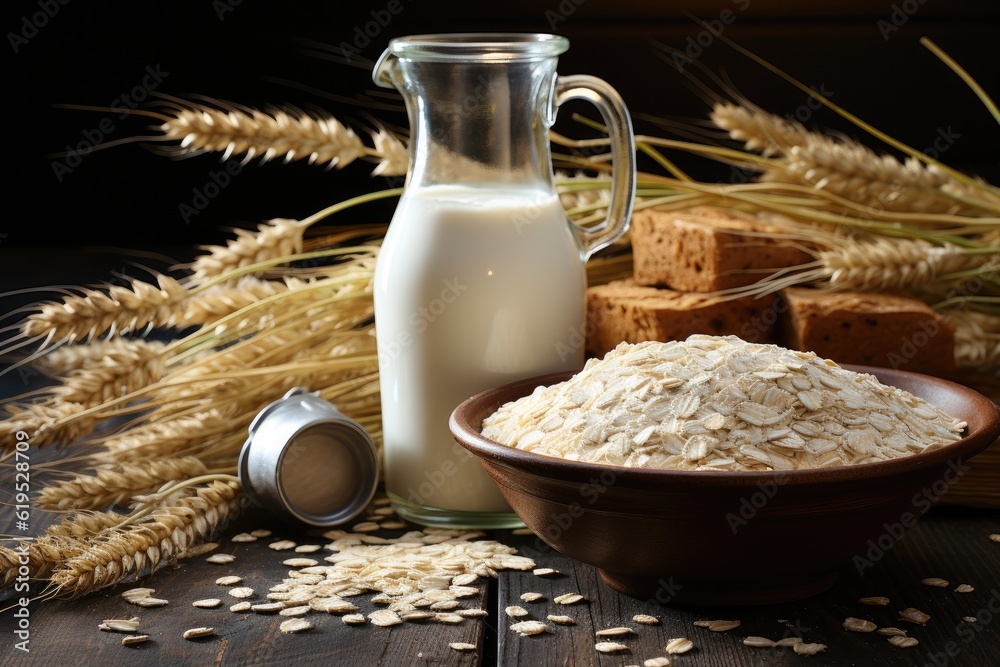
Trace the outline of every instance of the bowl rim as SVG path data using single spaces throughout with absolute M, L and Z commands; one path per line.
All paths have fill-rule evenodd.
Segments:
M 983 425 L 955 442 L 931 451 L 876 463 L 783 471 L 700 471 L 636 468 L 616 465 L 577 461 L 516 449 L 483 437 L 480 432 L 481 424 L 472 425 L 468 418 L 488 405 L 501 405 L 496 396 L 523 388 L 515 397 L 525 396 L 539 386 L 563 381 L 573 376 L 575 372 L 555 373 L 517 381 L 478 393 L 456 407 L 448 422 L 454 439 L 466 449 L 485 460 L 552 479 L 577 482 L 597 479 L 609 470 L 615 474 L 615 483 L 624 482 L 630 487 L 664 490 L 664 481 L 686 486 L 754 486 L 771 483 L 787 486 L 800 486 L 875 479 L 905 474 L 958 461 L 960 465 L 1000 437 L 1000 406 L 973 389 L 949 380 L 913 372 L 869 366 L 842 364 L 843 369 L 873 375 L 884 384 L 894 385 L 893 380 L 906 379 L 962 395 L 970 405 L 969 412 L 982 411 Z

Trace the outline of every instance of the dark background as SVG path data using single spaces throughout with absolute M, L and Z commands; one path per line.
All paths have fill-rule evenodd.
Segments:
M 8 141 L 6 205 L 0 232 L 0 292 L 53 283 L 91 283 L 117 272 L 141 275 L 129 262 L 160 266 L 151 255 L 126 256 L 125 249 L 188 260 L 196 244 L 224 241 L 226 226 L 250 226 L 273 217 L 300 218 L 350 196 L 387 186 L 386 179 L 369 177 L 372 165 L 359 162 L 337 172 L 300 163 L 248 165 L 197 215 L 186 221 L 181 211 L 222 167 L 218 154 L 173 161 L 136 143 L 86 154 L 59 180 L 52 155 L 76 145 L 109 120 L 114 126 L 102 139 L 112 141 L 149 134 L 149 119 L 52 107 L 56 104 L 107 105 L 143 82 L 147 67 L 168 73 L 155 91 L 178 96 L 199 94 L 255 106 L 283 103 L 328 110 L 360 131 L 369 126 L 363 106 L 333 101 L 329 95 L 353 98 L 374 90 L 367 71 L 310 56 L 306 40 L 336 45 L 351 41 L 389 1 L 332 2 L 225 0 L 194 2 L 19 1 L 6 3 L 2 19 Z M 501 31 L 557 32 L 571 38 L 571 49 L 560 61 L 560 73 L 589 73 L 606 79 L 620 90 L 633 112 L 637 132 L 665 132 L 646 118 L 705 119 L 708 106 L 672 64 L 659 58 L 654 41 L 685 49 L 702 29 L 682 13 L 684 9 L 710 20 L 728 8 L 736 18 L 724 33 L 808 84 L 833 93 L 833 100 L 918 149 L 930 147 L 942 131 L 959 135 L 942 159 L 997 180 L 1000 128 L 962 82 L 916 41 L 927 34 L 967 68 L 993 96 L 1000 99 L 1000 2 L 949 0 L 797 3 L 786 0 L 693 0 L 669 3 L 625 0 L 573 0 L 449 2 L 398 0 L 403 8 L 359 53 L 374 61 L 391 37 L 418 32 Z M 715 39 L 697 60 L 717 72 L 724 71 L 745 96 L 779 114 L 794 113 L 807 99 L 798 91 Z M 392 202 L 351 211 L 340 221 L 388 221 Z M 679 158 L 700 177 L 728 181 L 735 176 L 730 168 Z M 858 133 L 829 111 L 817 111 L 806 124 Z M 1 314 L 42 294 L 0 298 Z M 403 115 L 375 109 L 376 119 L 406 125 Z M 564 115 L 558 129 L 579 136 L 585 132 Z M 42 19 L 45 5 L 56 15 Z

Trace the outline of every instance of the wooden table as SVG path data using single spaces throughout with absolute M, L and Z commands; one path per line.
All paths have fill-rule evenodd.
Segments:
M 563 575 L 545 580 L 529 572 L 503 571 L 462 606 L 486 608 L 490 616 L 454 625 L 408 623 L 390 628 L 345 625 L 337 616 L 316 612 L 307 616 L 316 629 L 296 636 L 279 633 L 280 616 L 230 612 L 227 607 L 235 602 L 214 579 L 237 572 L 260 598 L 289 571 L 282 563 L 290 554 L 266 548 L 275 539 L 288 538 L 300 543 L 325 544 L 327 540 L 299 527 L 279 523 L 253 507 L 222 533 L 218 553 L 234 554 L 238 559 L 230 565 L 212 565 L 200 557 L 167 567 L 139 583 L 124 584 L 75 601 L 33 601 L 30 610 L 30 655 L 14 649 L 17 620 L 9 610 L 0 615 L 0 665 L 270 665 L 274 664 L 379 665 L 633 665 L 661 655 L 669 638 L 688 637 L 697 649 L 673 658 L 673 665 L 955 665 L 976 667 L 1000 664 L 1000 545 L 987 537 L 1000 531 L 1000 512 L 937 507 L 867 571 L 845 570 L 831 592 L 800 602 L 753 608 L 678 608 L 640 601 L 618 594 L 600 582 L 595 569 L 554 552 L 533 537 L 501 532 L 495 536 L 543 566 L 559 569 Z M 522 638 L 511 632 L 503 608 L 517 604 L 542 621 L 551 612 L 574 617 L 576 626 L 550 625 L 550 633 Z M 846 632 L 840 625 L 850 615 L 905 629 L 921 643 L 905 650 L 891 646 L 883 635 Z M 811 657 L 797 655 L 789 648 L 750 648 L 741 643 L 748 634 L 774 638 L 797 637 L 828 645 L 827 651 Z M 97 631 L 97 625 L 105 618 L 127 618 L 138 614 L 150 641 L 135 647 L 122 647 L 120 634 Z M 637 632 L 620 640 L 631 648 L 625 653 L 610 655 L 595 652 L 595 630 L 625 625 Z M 164 608 L 142 609 L 125 602 L 118 594 L 135 585 L 149 586 L 171 602 Z M 692 624 L 698 619 L 740 619 L 741 627 L 718 634 Z M 912 606 L 928 613 L 932 619 L 923 627 L 897 620 L 896 611 Z M 233 533 L 269 527 L 275 536 L 250 543 L 231 543 Z M 567 592 L 581 592 L 590 602 L 571 606 L 553 605 L 552 597 Z M 192 641 L 182 639 L 183 630 L 201 626 L 215 627 L 215 637 Z M 225 605 L 216 609 L 192 608 L 192 600 L 221 597 Z M 863 606 L 856 601 L 862 596 L 888 596 L 889 607 Z M 640 612 L 663 619 L 659 626 L 638 625 L 631 618 Z M 450 642 L 475 643 L 476 652 L 460 653 L 447 647 Z M 367 596 L 351 598 L 365 614 L 377 608 Z M 533 604 L 520 601 L 521 592 L 540 592 L 546 599 Z M 928 576 L 950 580 L 947 589 L 919 583 Z M 973 585 L 976 591 L 963 595 L 952 590 L 961 582 Z M 397 536 L 403 531 L 382 531 L 383 536 Z M 965 616 L 977 616 L 975 623 L 961 620 Z

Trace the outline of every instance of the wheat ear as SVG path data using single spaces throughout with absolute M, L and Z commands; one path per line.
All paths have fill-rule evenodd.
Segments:
M 826 285 L 832 289 L 870 291 L 912 288 L 927 286 L 943 275 L 982 264 L 988 259 L 988 255 L 978 255 L 963 253 L 959 248 L 949 245 L 937 246 L 919 239 L 892 239 L 873 236 L 870 240 L 843 243 L 829 250 L 815 252 L 822 266 L 820 271 L 827 280 Z
M 75 417 L 86 409 L 82 404 L 61 402 L 55 403 L 46 402 L 23 405 L 5 405 L 4 409 L 11 415 L 0 423 L 0 450 L 8 453 L 14 450 L 17 441 L 16 434 L 20 431 L 26 432 L 32 445 L 38 447 L 54 444 L 66 445 L 81 437 L 90 434 L 100 419 L 92 416 Z
M 27 558 L 28 577 L 35 579 L 43 577 L 57 565 L 80 553 L 86 543 L 86 539 L 118 524 L 125 518 L 120 514 L 98 512 L 81 512 L 50 526 L 42 536 L 29 542 L 23 542 L 16 548 L 0 547 L 0 590 L 11 586 L 21 574 L 22 558 Z
M 242 267 L 278 258 L 301 253 L 305 226 L 301 222 L 288 219 L 275 219 L 260 225 L 257 233 L 240 229 L 236 230 L 237 237 L 229 241 L 226 246 L 206 246 L 207 253 L 196 258 L 192 265 L 194 282 L 201 283 Z
M 64 375 L 81 368 L 102 367 L 111 367 L 121 365 L 132 365 L 135 359 L 146 359 L 163 348 L 163 342 L 132 338 L 112 338 L 107 340 L 94 340 L 85 345 L 66 345 L 51 349 L 35 361 L 34 365 L 50 375 Z
M 192 104 L 187 108 L 179 105 L 167 112 L 172 115 L 159 128 L 165 137 L 180 142 L 179 151 L 185 153 L 209 151 L 224 153 L 223 158 L 245 154 L 247 160 L 259 157 L 264 162 L 280 158 L 287 162 L 305 159 L 311 164 L 324 164 L 332 167 L 343 168 L 358 159 L 367 157 L 379 161 L 372 175 L 405 175 L 408 165 L 407 148 L 400 139 L 383 128 L 372 134 L 373 147 L 367 146 L 355 132 L 331 116 L 304 112 L 293 108 L 261 110 L 236 108 L 228 105 L 224 108 Z
M 21 330 L 27 336 L 47 336 L 49 341 L 56 340 L 76 341 L 90 339 L 105 332 L 125 333 L 149 326 L 170 325 L 174 320 L 177 305 L 187 296 L 187 290 L 172 278 L 162 274 L 157 276 L 157 285 L 135 280 L 130 281 L 129 287 L 113 286 L 106 292 L 98 290 L 86 290 L 82 295 L 70 296 L 61 302 L 44 304 L 39 311 L 29 316 Z
M 93 475 L 81 475 L 69 480 L 43 488 L 38 498 L 39 505 L 45 509 L 62 510 L 102 509 L 114 505 L 122 505 L 137 495 L 155 492 L 167 482 L 192 478 L 206 473 L 206 467 L 199 459 L 192 457 L 156 458 L 134 463 L 118 463 L 99 466 Z
M 719 127 L 729 132 L 730 138 L 744 143 L 747 149 L 760 152 L 767 156 L 785 154 L 793 147 L 804 144 L 811 132 L 798 122 L 784 119 L 760 109 L 727 103 L 717 103 L 710 115 L 711 120 Z
M 240 508 L 238 483 L 216 481 L 207 486 L 195 488 L 193 495 L 171 500 L 155 509 L 141 521 L 119 529 L 107 530 L 90 539 L 87 548 L 84 552 L 65 561 L 52 573 L 50 579 L 57 593 L 76 598 L 103 587 L 115 584 L 130 576 L 141 575 L 148 567 L 150 574 L 164 564 L 182 556 L 184 552 L 199 542 L 210 537 L 236 516 Z
M 62 383 L 51 391 L 58 401 L 81 404 L 87 407 L 95 406 L 152 384 L 159 380 L 164 371 L 164 360 L 162 356 L 162 346 L 131 346 L 126 348 L 127 353 L 117 354 L 113 357 L 105 357 L 101 362 L 72 371 L 62 379 Z
M 959 368 L 980 369 L 1000 366 L 1000 316 L 991 315 L 975 311 L 954 310 L 945 312 L 946 317 L 955 327 L 955 352 L 956 364 Z

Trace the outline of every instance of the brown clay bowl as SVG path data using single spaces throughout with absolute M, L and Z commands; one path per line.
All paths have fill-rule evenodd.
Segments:
M 553 375 L 526 380 L 483 392 L 462 403 L 451 416 L 450 428 L 456 440 L 478 457 L 514 511 L 547 544 L 566 555 L 597 567 L 608 586 L 632 596 L 670 604 L 765 604 L 801 599 L 831 588 L 840 569 L 885 551 L 963 475 L 970 458 L 1000 437 L 1000 409 L 979 393 L 952 382 L 918 374 L 877 368 L 847 366 L 852 370 L 874 374 L 881 382 L 906 390 L 969 423 L 965 438 L 938 450 L 880 463 L 801 471 L 755 473 L 653 470 L 571 461 L 510 448 L 480 436 L 482 421 L 503 404 L 529 394 L 535 387 L 563 381 L 572 374 Z

